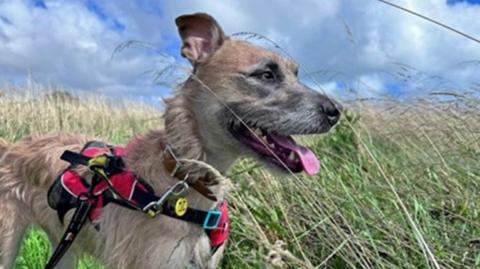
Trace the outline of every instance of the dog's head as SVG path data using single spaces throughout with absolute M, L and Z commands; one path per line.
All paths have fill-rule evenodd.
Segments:
M 222 156 L 224 163 L 232 162 L 241 155 L 247 154 L 255 157 L 271 167 L 275 167 L 282 171 L 287 171 L 286 167 L 295 173 L 303 171 L 313 175 L 319 170 L 319 162 L 313 153 L 305 147 L 298 145 L 291 137 L 292 135 L 324 133 L 331 129 L 340 118 L 340 110 L 337 104 L 329 98 L 303 85 L 297 78 L 298 67 L 295 62 L 269 50 L 244 41 L 232 39 L 225 35 L 218 23 L 211 16 L 201 13 L 179 16 L 176 21 L 183 44 L 181 54 L 192 63 L 194 69 L 193 74 L 186 83 L 187 87 L 194 88 L 193 107 L 201 138 L 207 150 L 207 156 Z

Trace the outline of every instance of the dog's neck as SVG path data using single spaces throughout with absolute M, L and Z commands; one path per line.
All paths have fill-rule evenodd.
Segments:
M 236 160 L 238 156 L 229 156 L 224 150 L 222 151 L 220 146 L 214 143 L 208 144 L 205 138 L 201 138 L 201 130 L 195 114 L 193 100 L 198 97 L 198 92 L 202 90 L 200 85 L 189 79 L 176 93 L 174 97 L 165 100 L 166 106 L 166 110 L 164 116 L 166 137 L 167 143 L 171 146 L 178 157 L 186 159 L 191 159 L 203 161 L 207 163 L 224 175 L 230 167 Z
M 198 160 L 206 163 L 222 174 L 224 175 L 231 163 L 225 166 L 225 161 L 213 152 L 209 151 L 201 137 L 192 102 L 192 97 L 186 89 L 182 88 L 176 92 L 175 96 L 165 100 L 166 108 L 164 116 L 165 124 L 165 141 L 172 150 L 178 159 Z M 211 171 L 203 166 L 185 161 L 181 161 L 182 164 L 180 169 L 185 173 L 188 173 L 191 177 L 202 178 L 208 178 L 208 174 L 212 176 Z M 211 185 L 212 182 L 204 182 L 215 195 L 221 195 L 217 198 L 223 199 L 224 193 L 229 187 L 221 185 L 226 183 L 213 180 L 214 184 Z
M 183 177 L 175 179 L 167 176 L 172 172 L 165 168 L 166 147 L 169 146 L 181 164 L 179 172 L 188 176 L 192 181 L 199 180 L 211 190 L 218 200 L 222 200 L 225 193 L 229 186 L 228 180 L 218 176 L 220 172 L 223 176 L 234 160 L 216 149 L 209 149 L 199 131 L 199 127 L 192 103 L 192 97 L 183 87 L 175 93 L 174 97 L 165 100 L 166 108 L 164 115 L 165 125 L 164 130 L 153 130 L 144 135 L 135 138 L 128 144 L 126 158 L 128 166 L 134 171 L 146 179 L 159 194 Z M 191 197 L 191 201 L 198 200 L 202 208 L 209 209 L 213 202 L 196 192 L 191 192 L 196 197 Z M 157 177 L 163 173 L 163 177 Z
M 205 149 L 203 148 L 201 140 L 199 136 L 197 123 L 194 121 L 195 117 L 188 99 L 180 90 L 174 97 L 165 100 L 166 106 L 166 110 L 164 116 L 165 123 L 166 141 L 172 148 L 177 157 L 184 159 L 205 160 Z

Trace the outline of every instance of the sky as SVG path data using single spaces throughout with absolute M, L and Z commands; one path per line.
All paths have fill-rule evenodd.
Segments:
M 249 0 L 199 1 L 133 0 L 0 0 L 0 84 L 22 85 L 30 78 L 41 84 L 60 86 L 73 91 L 90 91 L 109 95 L 154 100 L 172 93 L 172 88 L 188 73 L 189 63 L 180 57 L 180 43 L 174 23 L 176 17 L 185 13 L 206 12 L 214 16 L 227 34 L 253 32 L 267 37 L 275 42 L 301 65 L 300 77 L 307 85 L 340 98 L 420 95 L 433 91 L 480 90 L 480 44 L 374 0 L 331 0 L 327 1 L 309 0 L 294 1 L 290 0 L 260 1 Z M 479 38 L 480 32 L 480 0 L 391 0 L 396 3 Z M 269 48 L 274 48 L 268 41 L 255 39 L 242 35 L 235 38 L 246 39 Z M 163 76 L 155 76 L 163 69 Z

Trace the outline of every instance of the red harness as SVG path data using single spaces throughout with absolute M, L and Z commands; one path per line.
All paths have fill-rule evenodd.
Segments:
M 145 182 L 129 170 L 125 168 L 108 176 L 110 183 L 105 181 L 101 181 L 96 184 L 91 192 L 94 197 L 88 197 L 83 194 L 90 192 L 90 186 L 87 181 L 83 178 L 73 169 L 75 165 L 66 169 L 58 178 L 49 191 L 49 202 L 50 206 L 58 211 L 60 219 L 63 221 L 63 216 L 69 209 L 74 208 L 78 199 L 92 201 L 92 207 L 88 213 L 88 217 L 92 223 L 95 223 L 101 215 L 103 207 L 110 202 L 114 202 L 123 206 L 129 206 L 119 201 L 118 196 L 120 196 L 127 200 L 131 204 L 142 207 L 144 202 L 144 197 L 152 196 L 155 197 L 152 188 Z M 229 222 L 228 206 L 226 201 L 222 201 L 215 210 L 221 212 L 220 218 L 218 224 L 215 228 L 209 228 L 205 230 L 210 239 L 211 245 L 215 248 L 223 244 L 227 239 L 230 231 Z M 111 154 L 116 157 L 123 157 L 125 153 L 125 148 L 121 147 L 102 146 L 103 143 L 93 142 L 95 145 L 90 143 L 82 150 L 81 155 L 92 158 L 102 155 Z M 196 217 L 196 209 L 187 209 L 193 212 Z M 189 217 L 183 220 L 191 221 Z

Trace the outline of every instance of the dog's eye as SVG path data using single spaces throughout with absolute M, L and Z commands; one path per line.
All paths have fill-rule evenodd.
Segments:
M 262 81 L 271 82 L 275 81 L 276 78 L 273 72 L 269 71 L 262 71 L 260 72 L 256 72 L 251 75 L 255 77 L 256 78 L 262 80 Z

